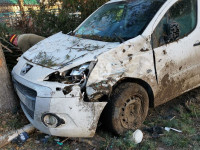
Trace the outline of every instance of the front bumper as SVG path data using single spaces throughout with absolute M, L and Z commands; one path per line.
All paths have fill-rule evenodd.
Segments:
M 35 127 L 44 133 L 56 136 L 67 137 L 93 137 L 96 131 L 98 121 L 101 114 L 104 108 L 107 103 L 105 102 L 84 102 L 83 98 L 82 98 L 79 86 L 74 86 L 72 92 L 67 95 L 72 95 L 67 97 L 51 97 L 52 93 L 54 93 L 51 88 L 41 85 L 33 83 L 27 80 L 13 72 L 12 73 L 15 88 L 18 95 L 20 99 L 21 106 L 26 116 L 31 123 Z M 45 126 L 42 120 L 42 115 L 46 113 L 56 114 L 59 118 L 63 119 L 65 123 L 55 128 L 52 128 Z M 42 91 L 45 96 L 38 96 Z M 80 92 L 79 97 L 75 93 Z

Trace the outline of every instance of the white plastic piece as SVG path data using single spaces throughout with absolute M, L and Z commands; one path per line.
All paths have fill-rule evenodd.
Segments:
M 137 130 L 133 133 L 132 140 L 133 140 L 135 144 L 137 144 L 141 143 L 143 139 L 143 135 L 142 131 L 138 129 L 139 130 Z
M 180 130 L 174 129 L 176 128 L 165 127 L 165 130 L 169 132 L 171 130 L 181 133 L 183 132 Z

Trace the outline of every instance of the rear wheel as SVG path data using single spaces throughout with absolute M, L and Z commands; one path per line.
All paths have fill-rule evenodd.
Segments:
M 111 126 L 115 133 L 120 134 L 122 134 L 128 130 L 132 129 L 136 129 L 140 127 L 144 121 L 147 115 L 149 106 L 149 100 L 148 95 L 146 91 L 141 85 L 134 83 L 127 82 L 121 84 L 116 88 L 111 96 L 111 99 L 109 105 L 109 109 L 110 113 L 108 114 L 111 122 Z

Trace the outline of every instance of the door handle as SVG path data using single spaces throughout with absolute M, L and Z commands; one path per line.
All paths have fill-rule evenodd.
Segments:
M 196 43 L 192 46 L 196 47 L 194 46 L 200 46 L 200 42 Z

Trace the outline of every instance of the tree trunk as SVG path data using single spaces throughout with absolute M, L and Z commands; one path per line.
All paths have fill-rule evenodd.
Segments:
M 19 3 L 20 10 L 22 14 L 22 21 L 25 21 L 25 17 L 24 4 L 24 0 L 18 0 L 18 5 Z
M 14 110 L 14 108 L 16 108 L 17 101 L 16 99 L 16 95 L 13 89 L 13 86 L 11 80 L 10 75 L 7 68 L 6 62 L 2 48 L 1 43 L 0 44 L 0 111 L 5 111 Z

